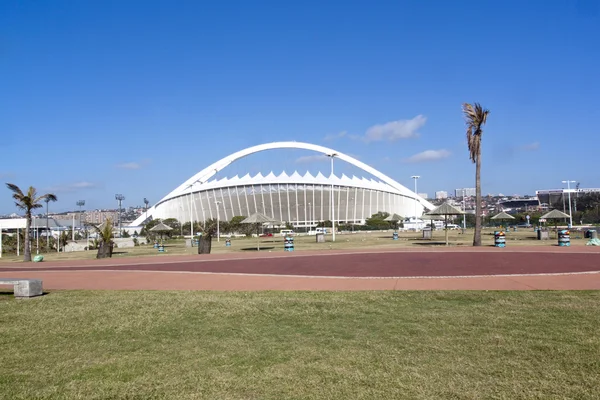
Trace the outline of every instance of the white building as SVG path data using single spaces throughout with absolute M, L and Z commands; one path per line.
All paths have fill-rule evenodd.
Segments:
M 435 194 L 435 198 L 438 199 L 447 199 L 448 197 L 448 195 L 447 191 L 436 191 Z
M 382 173 L 354 158 L 329 148 L 301 142 L 277 142 L 252 147 L 239 151 L 216 162 L 191 177 L 149 209 L 131 224 L 138 227 L 148 218 L 175 218 L 184 223 L 192 220 L 200 222 L 214 218 L 229 220 L 235 216 L 246 216 L 259 212 L 279 221 L 284 221 L 300 227 L 315 226 L 319 221 L 332 220 L 332 195 L 336 223 L 362 224 L 368 218 L 380 211 L 407 216 L 421 215 L 426 211 L 435 208 L 432 204 L 409 189 Z M 297 172 L 288 175 L 284 172 L 278 175 L 273 173 L 227 177 L 210 180 L 215 174 L 239 159 L 257 152 L 287 148 L 311 150 L 334 157 L 335 162 L 348 162 L 375 177 L 371 178 L 330 174 L 326 176 L 319 172 L 314 176 L 307 172 L 302 175 Z
M 455 189 L 455 197 L 468 197 L 475 196 L 476 194 L 476 189 L 474 188 L 462 188 L 458 189 Z

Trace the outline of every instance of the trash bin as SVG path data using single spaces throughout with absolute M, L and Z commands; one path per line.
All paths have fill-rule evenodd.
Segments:
M 570 234 L 569 230 L 565 229 L 563 229 L 558 231 L 558 245 L 561 246 L 570 246 Z
M 398 232 L 393 232 L 393 240 L 398 240 Z
M 593 239 L 597 239 L 597 231 L 593 229 L 590 229 L 585 232 L 585 238 Z
M 284 251 L 294 251 L 294 238 L 290 236 L 286 236 L 284 239 Z
M 231 245 L 231 241 L 228 237 L 225 241 L 225 245 L 226 247 L 230 247 Z
M 325 242 L 325 238 L 324 233 L 317 233 L 316 236 L 316 243 L 323 243 Z
M 549 240 L 549 232 L 550 231 L 539 228 L 537 231 L 537 239 L 540 240 Z
M 424 227 L 422 231 L 423 239 L 432 239 L 432 229 L 429 227 Z
M 494 246 L 496 247 L 500 247 L 502 248 L 506 246 L 506 241 L 505 232 L 503 231 L 495 231 L 494 234 Z

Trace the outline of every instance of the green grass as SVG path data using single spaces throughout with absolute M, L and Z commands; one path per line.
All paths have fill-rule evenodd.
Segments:
M 57 291 L 40 298 L 18 301 L 7 295 L 0 295 L 0 399 L 439 399 L 529 399 L 598 398 L 600 378 L 599 292 L 238 292 L 232 293 L 198 292 Z

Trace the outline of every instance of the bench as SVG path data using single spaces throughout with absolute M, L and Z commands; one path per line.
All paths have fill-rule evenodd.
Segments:
M 36 279 L 27 279 L 5 278 L 0 278 L 0 285 L 14 285 L 14 296 L 17 298 L 25 298 L 38 296 L 43 295 L 42 280 Z

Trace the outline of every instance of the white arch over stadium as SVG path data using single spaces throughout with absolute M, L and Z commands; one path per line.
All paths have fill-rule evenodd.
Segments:
M 188 194 L 195 184 L 201 184 L 205 183 L 216 174 L 237 160 L 252 154 L 268 150 L 285 149 L 300 149 L 318 152 L 328 156 L 334 155 L 337 158 L 353 165 L 372 175 L 396 190 L 401 194 L 416 201 L 426 209 L 430 210 L 434 208 L 434 205 L 391 178 L 366 164 L 350 156 L 330 148 L 309 143 L 290 141 L 284 142 L 274 142 L 253 146 L 234 153 L 210 165 L 194 175 L 164 197 L 131 224 L 135 226 L 141 225 L 148 218 L 152 217 L 155 210 L 158 205 L 176 197 Z

